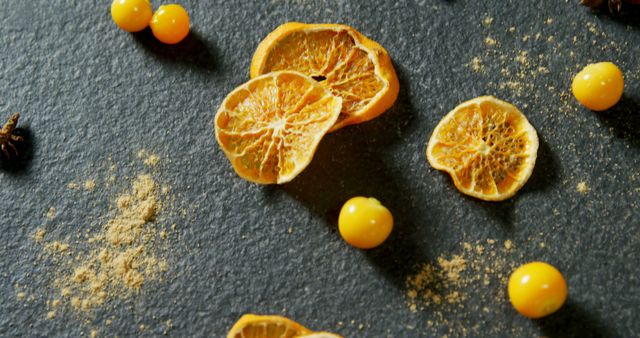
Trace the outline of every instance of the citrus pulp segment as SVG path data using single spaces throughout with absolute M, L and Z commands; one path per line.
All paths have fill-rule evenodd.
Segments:
M 452 178 L 456 187 L 465 194 L 488 201 L 500 201 L 513 196 L 528 180 L 534 168 L 539 143 L 536 131 L 521 112 L 515 106 L 490 96 L 482 96 L 461 104 L 445 116 L 436 127 L 428 143 L 427 156 L 429 163 L 436 169 L 448 172 Z
M 297 72 L 282 71 L 267 74 L 253 79 L 232 91 L 223 101 L 215 117 L 215 132 L 217 141 L 239 176 L 253 182 L 262 184 L 285 183 L 291 180 L 309 164 L 320 141 L 337 120 L 343 102 L 326 88 L 317 84 L 313 79 Z
M 391 107 L 398 96 L 399 82 L 391 60 L 386 50 L 376 42 L 369 39 L 349 26 L 336 24 L 307 24 L 293 22 L 282 25 L 267 36 L 259 45 L 253 57 L 250 72 L 252 78 L 269 72 L 281 70 L 291 70 L 300 72 L 312 77 L 321 84 L 331 90 L 333 94 L 343 99 L 342 111 L 332 131 L 348 125 L 359 123 L 375 118 Z

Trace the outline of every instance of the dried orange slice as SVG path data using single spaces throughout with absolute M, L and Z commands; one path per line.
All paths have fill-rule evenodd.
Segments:
M 291 180 L 309 164 L 321 139 L 334 124 L 338 117 L 343 101 L 311 78 L 297 72 L 283 71 L 268 74 L 253 79 L 232 91 L 223 101 L 215 117 L 215 134 L 219 144 L 239 176 L 250 181 L 262 184 L 285 183 Z
M 325 332 L 314 332 L 314 333 L 302 335 L 295 338 L 344 338 L 341 336 L 333 333 Z
M 260 315 L 246 314 L 241 317 L 233 326 L 227 335 L 227 338 L 291 338 L 311 333 L 310 330 L 295 322 L 287 318 L 279 316 L 264 316 Z
M 388 53 L 384 48 L 349 26 L 336 24 L 307 24 L 291 22 L 280 26 L 268 35 L 259 45 L 253 57 L 250 72 L 252 78 L 269 72 L 281 70 L 294 70 L 310 76 L 329 89 L 337 96 L 343 99 L 342 111 L 332 131 L 348 125 L 362 122 L 375 118 L 391 107 L 398 96 L 399 84 L 397 76 Z
M 448 172 L 453 179 L 455 186 L 463 193 L 486 201 L 500 201 L 511 197 L 524 185 L 531 175 L 535 164 L 539 142 L 536 132 L 524 115 L 515 106 L 490 96 L 482 96 L 460 104 L 445 116 L 436 127 L 428 143 L 427 158 L 432 167 Z

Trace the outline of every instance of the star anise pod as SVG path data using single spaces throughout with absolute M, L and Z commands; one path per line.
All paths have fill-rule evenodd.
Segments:
M 19 144 L 23 142 L 24 138 L 17 133 L 16 127 L 20 114 L 15 112 L 8 120 L 0 129 L 0 156 L 3 155 L 5 160 L 9 161 L 16 158 L 20 156 L 20 148 Z
M 611 13 L 620 13 L 622 9 L 622 0 L 606 0 L 608 5 L 608 7 Z M 602 6 L 605 0 L 581 0 L 581 4 L 587 6 L 591 8 L 598 8 Z

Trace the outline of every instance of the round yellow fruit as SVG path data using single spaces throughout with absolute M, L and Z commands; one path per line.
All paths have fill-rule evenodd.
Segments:
M 566 282 L 562 274 L 554 267 L 549 264 L 542 262 L 533 262 L 521 266 L 511 274 L 508 284 L 508 292 L 510 300 L 515 309 L 521 314 L 529 318 L 540 318 L 546 316 L 555 312 L 562 307 L 567 297 L 568 291 Z
M 152 8 L 151 3 L 147 0 L 113 0 L 111 7 L 111 16 L 116 25 L 125 31 L 130 32 L 139 32 L 147 27 L 152 16 Z
M 392 231 L 393 225 L 393 218 L 391 212 L 385 207 L 375 198 L 355 197 L 345 203 L 341 210 L 338 221 L 340 234 L 346 242 L 355 247 L 361 249 L 370 249 L 378 246 L 386 240 Z
M 622 96 L 624 89 L 624 78 L 620 69 L 614 64 L 610 62 L 601 62 L 588 65 L 579 72 L 573 80 L 572 87 L 572 91 L 577 100 L 588 109 L 595 111 L 602 111 L 610 108 L 616 104 Z
M 188 13 L 182 6 L 176 4 L 162 5 L 153 16 L 150 24 L 153 35 L 160 41 L 166 44 L 175 44 L 180 42 L 189 34 L 190 28 L 190 19 Z

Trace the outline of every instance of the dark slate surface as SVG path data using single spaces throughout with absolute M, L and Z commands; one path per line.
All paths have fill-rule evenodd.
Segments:
M 169 318 L 174 324 L 169 336 L 223 336 L 235 320 L 245 312 L 285 314 L 313 328 L 337 331 L 349 337 L 414 337 L 446 334 L 448 326 L 439 324 L 429 308 L 412 314 L 406 306 L 404 279 L 419 263 L 459 250 L 460 241 L 512 239 L 517 249 L 511 263 L 546 260 L 564 272 L 570 288 L 570 301 L 561 312 L 545 320 L 531 321 L 517 315 L 505 300 L 486 303 L 490 313 L 474 310 L 481 295 L 505 286 L 469 286 L 466 309 L 455 314 L 469 336 L 630 337 L 640 333 L 640 210 L 637 205 L 640 194 L 640 22 L 637 11 L 620 18 L 590 12 L 571 1 L 345 1 L 341 0 L 181 1 L 192 15 L 192 36 L 176 47 L 160 45 L 147 32 L 132 36 L 117 29 L 109 17 L 109 2 L 4 0 L 0 5 L 0 110 L 3 118 L 19 110 L 33 137 L 32 158 L 22 169 L 0 171 L 0 336 L 79 336 L 95 329 L 104 336 L 158 336 Z M 327 136 L 312 163 L 294 182 L 280 187 L 261 187 L 238 179 L 212 137 L 213 113 L 227 92 L 247 80 L 251 55 L 258 42 L 280 23 L 294 20 L 310 22 L 339 22 L 352 25 L 390 50 L 402 85 L 396 106 L 377 120 Z M 129 184 L 125 180 L 108 189 L 102 184 L 111 163 L 116 163 L 123 177 L 145 170 L 134 157 L 140 148 L 155 152 L 164 158 L 156 172 L 160 181 L 171 185 L 175 208 L 180 239 L 171 239 L 170 270 L 164 280 L 146 285 L 141 293 L 125 300 L 115 300 L 89 316 L 66 308 L 52 321 L 45 317 L 56 265 L 38 259 L 42 249 L 30 238 L 36 229 L 45 225 L 51 235 L 61 238 L 98 225 L 115 194 Z M 520 106 L 541 135 L 541 149 L 533 177 L 515 199 L 501 203 L 486 203 L 464 197 L 455 190 L 449 177 L 428 167 L 424 154 L 426 141 L 440 118 L 458 103 L 482 94 L 492 94 Z M 340 204 L 353 195 L 374 195 L 393 211 L 397 225 L 387 244 L 368 252 L 351 249 L 340 239 L 335 223 Z M 598 60 L 612 60 L 620 64 L 628 79 L 623 102 L 609 112 L 596 114 L 579 107 L 565 94 L 577 66 Z M 512 56 L 523 50 L 547 70 L 519 80 L 526 88 L 510 85 L 501 68 L 519 69 Z M 66 189 L 67 182 L 96 178 L 99 186 L 91 193 Z M 475 73 L 466 64 L 476 56 L 484 61 L 484 72 Z M 592 190 L 583 196 L 574 187 L 584 180 Z M 43 216 L 53 206 L 59 214 L 53 222 Z M 15 299 L 19 289 L 27 293 L 25 302 Z M 483 42 L 489 35 L 499 43 L 492 47 Z M 486 16 L 495 18 L 490 26 L 481 25 Z M 103 324 L 106 318 L 115 318 L 111 326 Z M 455 328 L 449 336 L 463 334 Z

